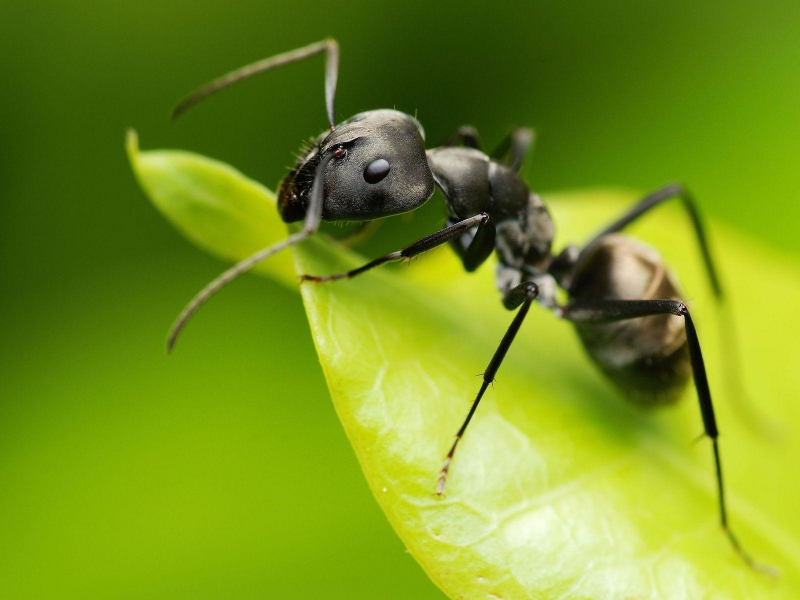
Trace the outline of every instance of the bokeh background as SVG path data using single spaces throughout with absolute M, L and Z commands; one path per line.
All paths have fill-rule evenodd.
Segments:
M 372 108 L 393 107 L 419 115 L 434 146 L 463 122 L 477 126 L 490 147 L 515 123 L 535 126 L 540 140 L 524 175 L 540 191 L 600 185 L 651 189 L 675 178 L 690 183 L 706 213 L 797 256 L 800 251 L 800 151 L 800 5 L 796 1 L 676 2 L 368 2 L 149 0 L 130 2 L 4 0 L 0 5 L 0 589 L 1 598 L 443 598 L 396 538 L 372 499 L 330 404 L 298 295 L 275 283 L 246 277 L 209 305 L 170 359 L 162 352 L 165 331 L 184 302 L 223 265 L 189 245 L 149 205 L 130 173 L 122 147 L 126 127 L 137 127 L 143 148 L 180 146 L 220 158 L 273 188 L 302 141 L 325 127 L 320 59 L 240 85 L 170 126 L 167 111 L 184 93 L 231 68 L 332 35 L 343 47 L 337 117 Z M 442 209 L 432 204 L 413 217 L 394 219 L 370 245 L 391 249 L 430 228 Z M 739 292 L 759 282 L 737 282 Z

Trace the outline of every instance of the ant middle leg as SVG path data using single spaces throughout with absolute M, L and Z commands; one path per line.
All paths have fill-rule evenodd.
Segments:
M 684 303 L 676 300 L 589 300 L 573 302 L 563 309 L 562 317 L 574 323 L 608 323 L 655 315 L 672 314 L 683 318 L 692 372 L 705 433 L 712 443 L 719 507 L 720 523 L 735 551 L 748 566 L 758 571 L 771 576 L 777 575 L 774 568 L 757 562 L 742 546 L 729 525 L 718 438 L 719 432 L 699 340 L 695 326 L 688 309 Z
M 518 127 L 509 132 L 489 155 L 493 159 L 508 165 L 515 173 L 519 171 L 529 151 L 535 140 L 535 134 L 532 129 L 525 127 Z M 469 125 L 463 125 L 445 141 L 444 146 L 456 146 L 460 144 L 474 149 L 481 150 L 480 138 L 476 129 Z
M 494 381 L 496 374 L 517 334 L 527 314 L 532 303 L 538 296 L 539 290 L 536 284 L 530 281 L 522 283 L 508 291 L 504 296 L 503 301 L 505 307 L 510 310 L 520 307 L 518 311 L 495 352 L 486 370 L 483 374 L 481 386 L 465 420 L 456 434 L 455 439 L 446 457 L 438 478 L 436 493 L 440 496 L 444 491 L 447 476 L 458 444 L 461 439 L 489 385 Z
M 525 127 L 519 127 L 512 130 L 489 155 L 493 159 L 506 164 L 515 172 L 519 171 L 527 155 L 535 141 L 535 133 L 533 129 Z
M 475 247 L 474 251 L 469 246 L 465 254 L 472 263 L 482 256 L 481 262 L 487 258 L 493 248 L 494 234 L 494 225 L 487 213 L 481 213 L 472 217 L 459 221 L 400 250 L 385 255 L 371 261 L 360 267 L 344 272 L 320 276 L 300 274 L 300 280 L 318 283 L 351 278 L 388 262 L 409 259 L 450 241 L 455 240 L 477 226 L 473 240 Z M 485 252 L 489 238 L 492 243 L 489 252 Z
M 480 139 L 477 131 L 472 125 L 462 125 L 444 142 L 443 146 L 449 147 L 456 146 L 460 143 L 465 146 L 479 150 L 481 149 Z

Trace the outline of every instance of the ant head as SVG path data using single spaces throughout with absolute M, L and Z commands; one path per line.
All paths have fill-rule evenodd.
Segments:
M 296 166 L 281 183 L 278 199 L 279 210 L 283 220 L 289 222 L 303 219 L 309 202 L 314 176 L 323 156 L 333 155 L 327 166 L 324 181 L 323 219 L 364 221 L 411 211 L 427 201 L 434 192 L 434 180 L 425 155 L 423 130 L 417 120 L 403 113 L 392 110 L 376 110 L 358 114 L 317 139 L 312 148 L 299 159 Z

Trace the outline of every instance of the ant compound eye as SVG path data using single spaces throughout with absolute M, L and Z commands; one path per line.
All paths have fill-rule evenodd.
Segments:
M 376 184 L 385 178 L 388 174 L 391 168 L 390 163 L 382 158 L 373 161 L 366 166 L 363 176 L 366 182 L 372 184 Z
M 333 152 L 334 157 L 338 159 L 340 159 L 345 155 L 347 151 L 346 150 L 343 146 L 338 146 Z

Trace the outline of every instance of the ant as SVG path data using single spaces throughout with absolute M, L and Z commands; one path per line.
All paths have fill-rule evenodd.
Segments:
M 468 273 L 476 270 L 494 252 L 497 256 L 496 284 L 506 310 L 518 310 L 486 368 L 479 391 L 446 456 L 437 480 L 436 493 L 442 495 L 456 450 L 486 390 L 490 386 L 534 301 L 573 324 L 588 354 L 606 376 L 632 400 L 647 407 L 676 401 L 692 376 L 696 388 L 705 435 L 711 440 L 716 476 L 720 522 L 735 552 L 752 568 L 772 575 L 773 569 L 757 562 L 746 552 L 729 526 L 715 415 L 699 339 L 691 314 L 660 256 L 652 248 L 619 232 L 655 207 L 671 199 L 679 199 L 690 218 L 714 295 L 719 302 L 723 294 L 700 215 L 690 192 L 675 182 L 647 195 L 582 246 L 569 245 L 556 255 L 550 251 L 555 227 L 543 200 L 527 186 L 518 173 L 533 139 L 533 131 L 522 127 L 511 132 L 490 156 L 481 151 L 476 130 L 467 126 L 459 128 L 443 147 L 425 150 L 423 128 L 416 118 L 395 110 L 372 110 L 355 115 L 336 126 L 334 104 L 340 51 L 336 40 L 328 39 L 239 68 L 209 83 L 182 101 L 173 111 L 173 119 L 213 93 L 259 73 L 324 53 L 326 57 L 325 96 L 329 130 L 319 135 L 280 184 L 277 205 L 283 222 L 302 221 L 302 229 L 234 265 L 200 291 L 183 311 L 170 331 L 166 347 L 170 352 L 187 321 L 215 293 L 257 263 L 315 234 L 322 220 L 365 222 L 415 210 L 431 198 L 437 186 L 442 192 L 448 213 L 447 227 L 412 244 L 346 272 L 324 275 L 300 275 L 300 281 L 318 283 L 349 279 L 387 262 L 408 259 L 449 242 Z M 564 306 L 557 301 L 557 286 L 566 291 L 570 301 Z

